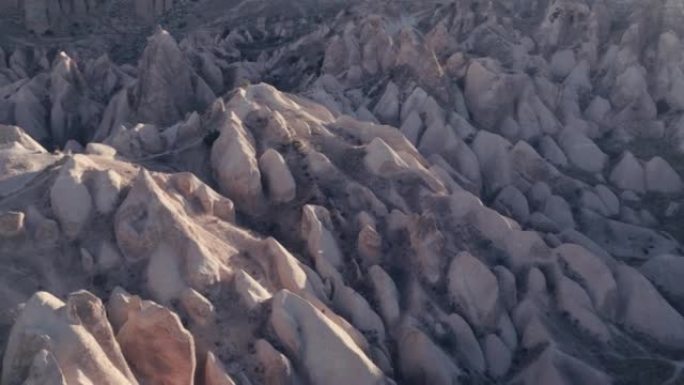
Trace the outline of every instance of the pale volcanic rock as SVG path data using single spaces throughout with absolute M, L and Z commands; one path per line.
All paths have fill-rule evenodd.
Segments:
M 492 269 L 497 278 L 498 283 L 500 290 L 500 300 L 505 309 L 510 311 L 516 304 L 518 300 L 518 291 L 516 285 L 516 278 L 510 270 L 501 265 L 497 265 Z
M 610 175 L 610 181 L 617 187 L 624 190 L 631 190 L 638 193 L 642 193 L 645 192 L 645 174 L 644 169 L 639 161 L 631 152 L 628 151 L 623 154 L 621 159 L 614 167 Z
M 84 132 L 84 127 L 94 123 L 101 107 L 97 105 L 84 94 L 85 81 L 75 61 L 63 52 L 59 52 L 55 61 L 50 76 L 50 88 L 49 95 L 51 106 L 49 113 L 50 131 L 53 142 L 61 146 L 70 138 L 89 138 L 88 133 Z
M 494 206 L 502 213 L 512 217 L 522 223 L 527 222 L 530 212 L 527 200 L 521 192 L 513 186 L 509 185 L 502 189 L 494 202 Z
M 684 8 L 672 0 L 643 6 L 633 1 L 588 2 L 523 0 L 512 2 L 457 0 L 451 4 L 352 1 L 292 4 L 276 1 L 242 4 L 140 0 L 129 6 L 104 0 L 0 1 L 0 117 L 0 346 L 6 346 L 3 385 L 137 384 L 257 385 L 434 383 L 619 384 L 625 381 L 622 364 L 659 382 L 677 381 L 671 356 L 684 345 L 684 291 L 680 286 L 680 145 L 684 137 L 682 47 Z M 107 316 L 95 296 L 77 291 L 66 304 L 39 290 L 61 295 L 81 288 L 109 297 Z M 145 42 L 152 23 L 168 24 L 171 33 L 159 29 Z
M 363 333 L 368 333 L 374 335 L 382 346 L 386 337 L 385 332 L 385 328 L 381 319 L 373 310 L 365 298 L 351 288 L 345 286 L 341 288 L 336 288 L 334 295 L 333 302 L 340 313 L 340 315 L 349 320 L 354 327 Z
M 0 213 L 0 236 L 7 237 L 14 237 L 20 235 L 25 229 L 25 214 L 22 212 L 10 211 L 8 212 Z
M 271 298 L 271 293 L 252 277 L 247 273 L 241 270 L 236 273 L 235 279 L 235 287 L 243 302 L 249 309 L 254 309 L 262 303 Z
M 4 356 L 2 380 L 3 384 L 21 383 L 27 378 L 22 378 L 36 360 L 43 359 L 53 361 L 45 364 L 53 367 L 52 372 L 61 372 L 66 383 L 77 383 L 81 381 L 104 384 L 115 384 L 138 385 L 130 370 L 109 324 L 101 301 L 88 292 L 77 292 L 72 294 L 66 303 L 45 292 L 37 292 L 27 303 L 12 330 Z M 32 374 L 37 375 L 35 367 Z
M 449 329 L 453 334 L 456 341 L 457 353 L 466 364 L 472 369 L 481 373 L 485 371 L 486 367 L 486 362 L 480 345 L 476 338 L 472 329 L 468 323 L 459 315 L 455 313 L 448 316 L 446 323 Z
M 607 117 L 611 111 L 611 106 L 609 101 L 597 95 L 591 102 L 584 112 L 586 117 L 590 120 L 598 124 L 606 122 Z
M 366 224 L 359 232 L 357 238 L 357 251 L 367 265 L 371 266 L 379 263 L 382 256 L 382 238 L 376 229 L 372 224 Z
M 123 183 L 119 174 L 111 170 L 100 171 L 93 177 L 93 198 L 97 212 L 105 215 L 113 212 L 118 202 Z
M 604 167 L 607 160 L 607 155 L 590 139 L 581 133 L 570 129 L 564 129 L 559 136 L 559 143 L 571 164 L 583 171 L 594 173 L 600 172 Z
M 684 269 L 684 258 L 678 255 L 664 254 L 652 258 L 639 267 L 639 271 L 646 277 L 670 299 L 678 301 L 684 298 L 684 290 L 679 284 L 679 278 L 681 273 Z M 673 302 L 675 305 L 677 302 Z
M 187 180 L 190 174 L 166 175 L 153 175 L 143 170 L 134 180 L 126 198 L 118 208 L 114 217 L 114 228 L 118 245 L 127 261 L 148 261 L 146 272 L 147 285 L 156 300 L 164 302 L 177 298 L 186 286 L 201 289 L 214 284 L 229 276 L 228 261 L 237 254 L 233 242 L 218 238 L 215 233 L 202 228 L 209 222 L 218 223 L 214 230 L 234 235 L 233 241 L 250 243 L 254 240 L 211 211 L 203 215 L 195 215 L 198 206 L 188 204 L 189 201 L 202 202 L 200 192 L 207 192 L 206 187 L 195 178 L 197 190 L 184 190 L 179 182 Z
M 558 78 L 563 79 L 568 76 L 575 67 L 576 63 L 574 52 L 572 50 L 566 49 L 567 50 L 556 51 L 551 58 L 550 64 L 551 68 L 551 74 Z
M 576 358 L 549 346 L 541 354 L 536 360 L 515 377 L 515 380 L 525 385 L 532 385 L 538 383 L 565 385 L 573 383 L 574 380 L 581 379 L 582 383 L 596 385 L 611 383 L 611 379 L 606 374 L 586 363 Z
M 596 192 L 599 196 L 605 205 L 609 215 L 613 216 L 618 214 L 620 210 L 620 202 L 618 198 L 607 186 L 603 185 L 599 185 L 595 187 Z
M 610 216 L 609 211 L 606 205 L 598 194 L 591 190 L 588 189 L 583 191 L 580 199 L 581 205 L 586 208 L 594 211 L 602 215 L 606 216 Z
M 389 275 L 378 265 L 373 265 L 368 271 L 369 278 L 375 293 L 375 298 L 379 305 L 380 314 L 388 327 L 394 326 L 398 322 L 400 317 L 399 296 L 398 290 L 395 283 Z
M 72 239 L 77 238 L 79 234 L 83 231 L 87 223 L 90 218 L 93 207 L 92 197 L 87 187 L 82 183 L 82 174 L 76 161 L 73 158 L 68 160 L 62 169 L 50 190 L 50 202 L 52 209 L 56 216 L 62 229 L 66 236 Z
M 365 164 L 369 171 L 378 176 L 383 175 L 396 173 L 409 168 L 408 164 L 386 143 L 381 138 L 375 138 L 366 148 L 367 154 L 364 160 Z
M 648 191 L 670 194 L 677 193 L 681 191 L 684 185 L 680 176 L 667 161 L 660 157 L 656 156 L 647 162 L 644 167 L 646 187 Z
M 503 377 L 507 372 L 511 365 L 512 358 L 512 354 L 508 347 L 506 347 L 502 340 L 493 334 L 488 334 L 484 339 L 482 344 L 484 353 L 487 361 L 488 372 L 492 377 L 497 378 Z
M 153 20 L 171 8 L 173 3 L 171 0 L 143 0 L 139 1 L 135 1 L 134 8 L 135 15 L 148 22 Z
M 166 31 L 160 28 L 149 40 L 139 64 L 139 80 L 136 88 L 137 102 L 134 108 L 139 119 L 147 123 L 160 124 L 171 124 L 182 118 L 184 113 L 189 111 L 193 104 L 212 102 L 201 95 L 200 85 L 207 87 L 203 80 L 199 79 L 185 59 L 173 37 Z
M 23 384 L 28 385 L 37 385 L 41 384 L 48 385 L 66 385 L 64 377 L 55 359 L 53 354 L 44 349 L 36 354 L 28 371 L 28 375 Z
M 610 336 L 609 329 L 596 313 L 593 303 L 585 290 L 575 281 L 565 276 L 561 276 L 558 283 L 556 298 L 559 307 L 572 320 L 577 323 L 578 327 L 582 330 L 600 341 L 605 342 L 609 340 Z
M 192 384 L 196 365 L 195 352 L 195 346 L 193 337 L 182 325 L 179 317 L 172 311 L 151 301 L 137 301 L 126 309 L 126 319 L 117 332 L 116 338 L 124 355 L 131 364 L 131 370 L 143 381 L 151 383 L 163 383 L 183 385 Z M 160 361 L 165 363 L 161 368 L 158 363 Z M 148 357 L 157 357 L 151 361 Z
M 495 192 L 508 184 L 512 183 L 513 173 L 509 150 L 512 146 L 507 140 L 498 135 L 482 130 L 479 131 L 472 144 L 472 148 L 478 159 L 484 184 L 489 188 L 491 192 Z
M 204 372 L 205 385 L 235 385 L 234 381 L 226 371 L 225 367 L 223 365 L 216 357 L 212 352 L 207 353 L 207 354 Z
M 553 254 L 559 259 L 568 271 L 578 278 L 585 289 L 591 298 L 595 307 L 608 315 L 612 314 L 616 307 L 617 293 L 617 285 L 611 271 L 606 264 L 588 250 L 580 246 L 573 244 L 563 244 L 553 250 Z
M 50 21 L 50 16 L 55 17 L 54 13 L 50 15 L 47 1 L 41 0 L 30 0 L 24 4 L 24 9 L 25 21 L 28 29 L 33 31 L 38 34 L 43 34 L 49 29 L 51 20 Z
M 512 75 L 502 74 L 497 62 L 478 60 L 472 60 L 469 65 L 465 79 L 465 96 L 468 107 L 471 111 L 476 122 L 488 129 L 495 129 L 500 122 L 513 108 L 513 104 L 516 98 L 517 89 L 520 85 L 520 79 Z
M 571 208 L 567 201 L 558 195 L 552 195 L 545 201 L 543 213 L 549 218 L 557 224 L 560 229 L 571 228 L 575 228 L 575 222 Z
M 552 194 L 551 189 L 547 183 L 538 181 L 531 186 L 527 193 L 529 201 L 531 208 L 542 208 L 546 201 Z
M 568 163 L 568 159 L 563 152 L 556 142 L 549 136 L 544 136 L 540 142 L 540 149 L 541 155 L 556 167 L 566 167 Z
M 320 206 L 306 205 L 303 209 L 301 229 L 301 233 L 307 244 L 308 251 L 314 260 L 316 269 L 323 278 L 330 279 L 341 280 L 338 270 L 344 262 L 342 253 L 333 234 L 333 227 L 329 212 L 325 208 Z
M 615 87 L 611 96 L 611 103 L 619 109 L 623 108 L 632 103 L 637 102 L 645 93 L 647 96 L 647 86 L 644 74 L 644 69 L 637 65 L 633 65 L 624 70 L 625 71 L 617 76 Z
M 21 146 L 27 151 L 38 153 L 46 153 L 47 151 L 31 136 L 21 128 L 17 126 L 0 125 L 0 144 L 3 148 L 11 145 L 15 143 Z
M 95 143 L 91 142 L 86 145 L 85 152 L 88 154 L 97 155 L 105 157 L 114 158 L 116 155 L 116 149 L 108 145 L 100 143 Z
M 373 109 L 374 114 L 383 122 L 390 124 L 396 123 L 399 118 L 400 107 L 399 94 L 399 90 L 396 84 L 389 81 L 382 96 Z
M 651 338 L 658 343 L 671 348 L 680 349 L 684 343 L 684 318 L 664 299 L 647 279 L 635 269 L 622 265 L 617 268 L 616 275 L 619 291 L 620 310 L 618 315 L 626 327 Z
M 211 321 L 212 321 L 215 315 L 215 309 L 213 304 L 204 296 L 192 288 L 186 288 L 180 295 L 179 301 L 182 308 L 190 317 L 193 321 L 199 324 L 206 324 Z
M 362 384 L 384 384 L 388 383 L 382 372 L 354 343 L 347 333 L 323 315 L 304 299 L 286 290 L 278 292 L 274 297 L 269 323 L 278 338 L 288 351 L 304 369 L 307 377 L 313 384 L 345 384 L 349 383 Z
M 259 159 L 259 167 L 266 179 L 266 187 L 272 200 L 279 203 L 285 203 L 294 199 L 296 194 L 296 186 L 295 181 L 283 157 L 276 151 L 272 149 L 268 149 L 263 153 Z
M 217 176 L 219 186 L 222 192 L 246 210 L 253 211 L 257 210 L 263 202 L 263 195 L 260 170 L 259 169 L 253 142 L 244 127 L 241 120 L 232 112 L 224 118 L 219 137 L 213 145 L 211 153 L 211 164 Z
M 404 376 L 411 381 L 419 380 L 438 385 L 447 385 L 455 383 L 460 373 L 460 369 L 452 362 L 445 352 L 440 349 L 426 334 L 414 327 L 410 326 L 406 326 L 401 329 L 399 340 L 399 359 Z
M 448 277 L 448 286 L 450 298 L 463 313 L 464 317 L 475 327 L 484 328 L 494 327 L 497 319 L 499 308 L 499 289 L 497 279 L 485 265 L 467 252 L 462 252 L 453 258 L 449 268 Z
M 277 350 L 267 341 L 263 339 L 260 339 L 255 342 L 255 347 L 257 359 L 264 368 L 264 378 L 266 385 L 291 385 L 300 383 L 298 378 L 297 378 L 291 363 L 287 357 Z

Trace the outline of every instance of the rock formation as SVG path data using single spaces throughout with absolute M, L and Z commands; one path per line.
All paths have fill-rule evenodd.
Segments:
M 674 2 L 530 0 L 378 1 L 79 1 L 0 1 L 0 384 L 320 385 L 335 384 L 678 384 L 684 380 L 680 362 L 684 347 L 683 171 L 684 127 L 683 7 Z

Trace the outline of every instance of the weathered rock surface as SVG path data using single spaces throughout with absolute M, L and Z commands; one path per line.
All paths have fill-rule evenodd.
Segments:
M 682 202 L 681 157 L 684 140 L 684 75 L 681 55 L 684 9 L 673 0 L 643 4 L 632 1 L 499 1 L 411 2 L 345 1 L 253 2 L 0 0 L 0 345 L 5 349 L 1 384 L 161 384 L 206 385 L 393 384 L 584 384 L 677 383 L 684 340 L 684 292 L 680 278 Z M 97 298 L 108 298 L 107 314 Z

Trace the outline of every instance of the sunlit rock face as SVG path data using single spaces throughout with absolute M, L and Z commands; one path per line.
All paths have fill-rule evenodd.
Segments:
M 676 384 L 684 381 L 680 368 L 684 345 L 683 223 L 684 73 L 682 50 L 684 8 L 679 1 L 375 1 L 80 1 L 0 1 L 0 384 L 234 385 L 425 384 Z

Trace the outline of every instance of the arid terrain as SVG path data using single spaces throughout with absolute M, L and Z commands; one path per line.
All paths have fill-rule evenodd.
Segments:
M 677 0 L 0 0 L 0 385 L 480 385 L 682 385 L 684 375 L 684 2 Z

